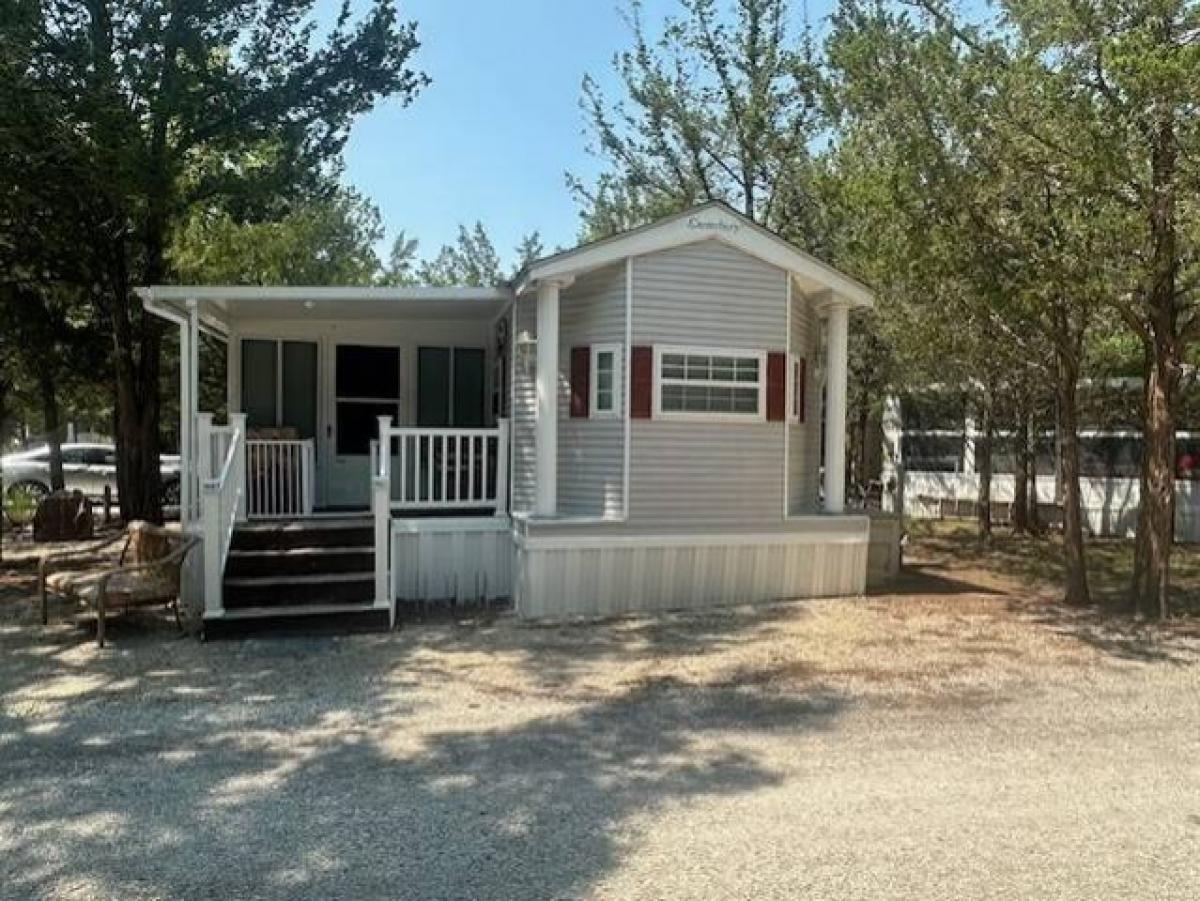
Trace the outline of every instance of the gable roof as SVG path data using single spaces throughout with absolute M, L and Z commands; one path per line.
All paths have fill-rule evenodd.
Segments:
M 801 250 L 719 200 L 713 200 L 643 226 L 533 261 L 525 266 L 514 281 L 517 293 L 522 293 L 537 281 L 569 277 L 625 259 L 707 240 L 718 240 L 789 272 L 807 295 L 830 292 L 858 307 L 871 307 L 874 295 L 867 286 L 808 253 Z

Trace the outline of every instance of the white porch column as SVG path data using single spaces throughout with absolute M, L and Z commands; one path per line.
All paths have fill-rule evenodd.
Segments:
M 235 518 L 237 522 L 244 522 L 247 518 L 248 499 L 247 494 L 247 482 L 246 478 L 248 449 L 247 434 L 247 413 L 230 413 L 228 417 L 229 423 L 236 431 L 240 449 L 234 461 L 233 477 L 235 481 L 235 491 L 237 499 Z
M 199 506 L 195 493 L 197 485 L 194 475 L 198 465 L 196 457 L 197 442 L 193 440 L 194 423 L 189 413 L 191 408 L 190 381 L 187 374 L 191 359 L 190 338 L 190 328 L 188 322 L 179 322 L 180 339 L 180 383 L 179 387 L 180 407 L 179 421 L 180 483 L 180 523 L 185 528 L 196 519 L 195 509 Z
M 199 411 L 199 354 L 200 336 L 198 304 L 194 298 L 186 301 L 188 315 L 187 357 L 181 359 L 181 385 L 186 378 L 186 389 L 187 404 L 181 410 L 181 461 L 186 468 L 190 462 L 190 466 L 181 477 L 181 506 L 184 498 L 182 489 L 186 481 L 188 485 L 187 498 L 194 506 L 191 516 L 199 519 L 200 478 L 196 475 L 197 445 L 197 418 Z M 186 522 L 185 515 L 181 507 L 181 523 Z
M 390 562 L 391 540 L 391 480 L 392 416 L 378 416 L 378 432 L 371 474 L 371 506 L 374 528 L 375 574 L 375 608 L 389 610 L 389 626 L 393 628 L 395 619 Z
M 537 417 L 535 437 L 536 457 L 536 485 L 535 514 L 552 517 L 556 511 L 557 485 L 557 425 L 559 349 L 559 284 L 555 282 L 539 282 L 537 289 L 537 338 L 536 361 Z
M 835 296 L 826 306 L 828 326 L 826 372 L 826 399 L 824 493 L 824 509 L 830 513 L 843 513 L 845 504 L 846 430 L 849 304 Z

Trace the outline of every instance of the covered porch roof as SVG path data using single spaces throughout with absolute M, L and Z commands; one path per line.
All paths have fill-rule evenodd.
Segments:
M 188 318 L 189 302 L 194 302 L 203 328 L 225 335 L 234 321 L 247 318 L 291 320 L 415 318 L 450 320 L 491 320 L 500 315 L 514 295 L 507 287 L 486 287 L 216 286 L 157 285 L 136 289 L 146 310 L 176 321 Z

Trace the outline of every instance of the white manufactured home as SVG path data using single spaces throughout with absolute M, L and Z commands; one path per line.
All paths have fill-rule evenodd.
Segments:
M 147 309 L 178 324 L 182 351 L 182 509 L 185 526 L 203 533 L 204 555 L 192 581 L 209 620 L 356 610 L 394 617 L 398 602 L 509 597 L 519 616 L 551 620 L 773 599 L 861 593 L 866 583 L 869 519 L 843 510 L 848 318 L 872 300 L 867 288 L 718 203 L 709 203 L 648 226 L 532 262 L 509 287 L 487 288 L 212 287 L 154 286 L 141 291 Z M 228 423 L 198 408 L 199 336 L 204 329 L 224 340 L 228 358 Z

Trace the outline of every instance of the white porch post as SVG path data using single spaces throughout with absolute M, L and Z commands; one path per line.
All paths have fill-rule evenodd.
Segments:
M 826 374 L 826 413 L 825 434 L 824 509 L 830 513 L 843 513 L 845 505 L 845 477 L 849 304 L 835 296 L 826 307 L 828 324 Z
M 194 422 L 190 416 L 191 404 L 191 383 L 188 373 L 191 359 L 190 338 L 190 325 L 186 322 L 180 322 L 180 384 L 179 441 L 180 463 L 180 524 L 185 528 L 195 520 L 195 508 L 199 506 L 194 493 L 196 486 L 195 473 L 197 469 L 196 449 L 197 445 L 193 438 Z
M 194 298 L 186 301 L 188 315 L 188 336 L 186 357 L 181 358 L 181 383 L 187 379 L 187 406 L 181 409 L 181 462 L 192 465 L 181 476 L 181 504 L 184 480 L 190 482 L 187 493 L 190 502 L 196 504 L 191 516 L 198 517 L 200 486 L 195 466 L 197 439 L 197 418 L 199 411 L 199 351 L 200 337 L 198 303 Z M 187 522 L 181 509 L 181 522 Z M 182 426 L 186 422 L 186 436 Z M 185 445 L 188 450 L 184 456 Z
M 536 454 L 536 485 L 535 514 L 552 517 L 556 512 L 557 484 L 557 426 L 559 347 L 559 283 L 551 281 L 538 283 L 536 312 L 537 324 L 536 375 L 537 397 L 537 417 L 535 438 Z
M 236 430 L 241 449 L 234 461 L 233 478 L 235 479 L 236 505 L 235 519 L 238 523 L 247 520 L 247 484 L 246 480 L 248 447 L 247 436 L 247 413 L 233 413 L 228 416 L 230 425 Z
M 507 516 L 508 509 L 509 444 L 511 439 L 510 424 L 509 418 L 497 418 L 496 489 L 496 500 L 494 515 L 499 516 Z M 486 496 L 486 485 L 484 493 Z
M 220 616 L 223 611 L 223 598 L 220 505 L 219 490 L 212 481 L 214 462 L 212 458 L 212 413 L 197 415 L 199 460 L 193 468 L 197 476 L 200 526 L 202 536 L 204 613 L 206 617 Z
M 390 553 L 391 535 L 391 438 L 392 416 L 378 416 L 378 436 L 372 461 L 371 484 L 371 505 L 374 525 L 375 563 L 375 607 L 389 609 L 389 625 L 394 626 L 395 607 L 391 587 Z

